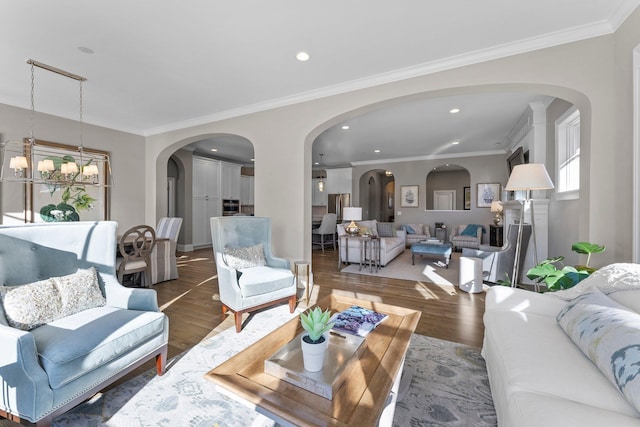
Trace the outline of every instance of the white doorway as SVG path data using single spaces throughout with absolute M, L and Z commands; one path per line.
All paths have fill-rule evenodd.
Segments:
M 456 210 L 456 190 L 434 190 L 434 210 Z
M 172 177 L 167 177 L 167 198 L 168 202 L 167 215 L 169 217 L 176 217 L 176 180 Z

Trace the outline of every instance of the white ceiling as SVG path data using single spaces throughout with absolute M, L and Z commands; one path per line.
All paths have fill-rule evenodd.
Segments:
M 329 0 L 313 2 L 294 0 L 191 0 L 187 2 L 176 0 L 0 0 L 0 56 L 2 60 L 0 102 L 29 109 L 29 66 L 24 62 L 30 58 L 88 78 L 84 85 L 84 121 L 141 135 L 146 135 L 312 99 L 462 65 L 613 32 L 639 4 L 640 0 L 485 0 L 481 1 L 373 0 Z M 354 157 L 350 161 L 373 160 L 358 152 L 377 144 L 386 152 L 392 152 L 385 143 L 396 143 L 391 131 L 400 129 L 425 152 L 433 152 L 452 138 L 482 140 L 485 150 L 504 140 L 504 132 L 485 133 L 498 115 L 504 118 L 494 126 L 503 130 L 531 99 L 495 94 L 501 103 L 513 107 L 492 113 L 481 107 L 482 118 L 476 116 L 472 99 L 436 100 L 430 105 L 401 106 L 371 114 L 369 123 L 366 118 L 353 119 L 349 147 Z M 77 82 L 37 69 L 35 85 L 36 111 L 78 119 Z M 451 103 L 470 104 L 454 120 L 459 120 L 458 135 L 439 130 L 434 117 Z M 318 152 L 345 141 L 345 135 L 330 129 L 314 146 L 314 160 Z M 410 117 L 413 112 L 423 118 L 420 128 L 394 119 Z M 294 57 L 302 49 L 310 53 L 311 59 L 303 64 Z M 353 141 L 368 138 L 365 149 Z M 378 129 L 366 126 L 372 122 L 386 125 Z M 82 53 L 77 47 L 91 48 L 93 54 Z M 437 146 L 427 149 L 423 146 L 431 141 Z M 328 150 L 324 157 L 328 164 L 332 155 Z M 460 143 L 458 150 L 472 149 Z

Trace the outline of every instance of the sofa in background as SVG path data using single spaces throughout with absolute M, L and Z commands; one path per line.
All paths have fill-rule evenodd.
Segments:
M 361 233 L 368 233 L 380 237 L 380 265 L 383 267 L 404 251 L 406 247 L 406 232 L 403 230 L 394 230 L 394 224 L 389 222 L 378 222 L 374 220 L 357 221 Z M 337 229 L 340 255 L 340 259 L 343 263 L 348 259 L 350 263 L 359 263 L 361 255 L 361 243 L 358 239 L 346 239 L 342 237 L 348 234 L 345 232 L 345 224 L 338 224 Z M 348 248 L 344 244 L 348 240 Z
M 453 246 L 453 250 L 460 250 L 464 248 L 478 249 L 482 242 L 482 235 L 485 229 L 484 226 L 476 224 L 461 224 L 453 227 L 450 237 L 450 241 Z
M 500 426 L 561 427 L 640 426 L 640 378 L 638 365 L 640 358 L 640 264 L 612 264 L 597 271 L 573 288 L 563 291 L 541 294 L 514 288 L 495 286 L 486 291 L 485 332 L 482 354 L 486 362 L 492 395 Z
M 405 224 L 398 227 L 406 232 L 406 246 L 410 247 L 413 244 L 431 237 L 429 226 L 426 224 Z
M 159 311 L 155 290 L 126 288 L 118 283 L 115 272 L 116 254 L 116 222 L 73 222 L 11 226 L 0 226 L 0 349 L 0 416 L 17 421 L 49 425 L 54 417 L 67 411 L 147 361 L 155 357 L 158 374 L 163 374 L 167 355 L 168 317 Z

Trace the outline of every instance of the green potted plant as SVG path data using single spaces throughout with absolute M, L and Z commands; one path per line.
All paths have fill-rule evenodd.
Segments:
M 600 253 L 604 252 L 607 247 L 587 242 L 578 242 L 573 244 L 571 249 L 575 252 L 587 255 L 587 260 L 585 265 L 565 266 L 562 262 L 565 258 L 561 256 L 547 259 L 527 271 L 527 278 L 534 280 L 538 283 L 544 282 L 546 286 L 547 291 L 554 291 L 571 288 L 597 270 L 589 266 L 591 254 Z
M 300 314 L 301 325 L 306 332 L 301 336 L 301 344 L 305 371 L 316 372 L 321 370 L 323 365 L 326 351 L 328 347 L 328 338 L 324 335 L 333 327 L 334 323 L 330 321 L 331 314 L 329 309 L 323 311 L 319 306 L 306 312 Z

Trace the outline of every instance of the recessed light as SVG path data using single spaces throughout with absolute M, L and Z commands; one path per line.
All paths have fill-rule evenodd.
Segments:
M 350 129 L 350 126 L 348 125 L 344 125 L 341 127 L 343 130 L 347 130 Z
M 454 141 L 453 140 L 452 145 L 459 145 L 460 143 L 460 141 Z
M 447 167 L 449 167 L 449 164 L 444 165 Z
M 219 151 L 215 148 L 211 148 L 210 151 L 215 152 Z
M 93 50 L 87 47 L 81 46 L 76 48 L 82 53 L 89 54 L 93 54 L 94 52 Z
M 320 163 L 319 162 L 315 162 L 314 165 L 319 165 Z
M 255 159 L 253 158 L 250 159 L 251 162 L 255 162 Z
M 374 153 L 379 153 L 382 151 L 380 149 L 376 149 L 375 148 Z
M 459 113 L 460 111 L 460 109 L 458 108 L 452 108 L 449 112 L 452 114 Z
M 309 60 L 310 59 L 310 55 L 307 52 L 301 51 L 296 54 L 296 59 L 299 61 L 304 62 Z

